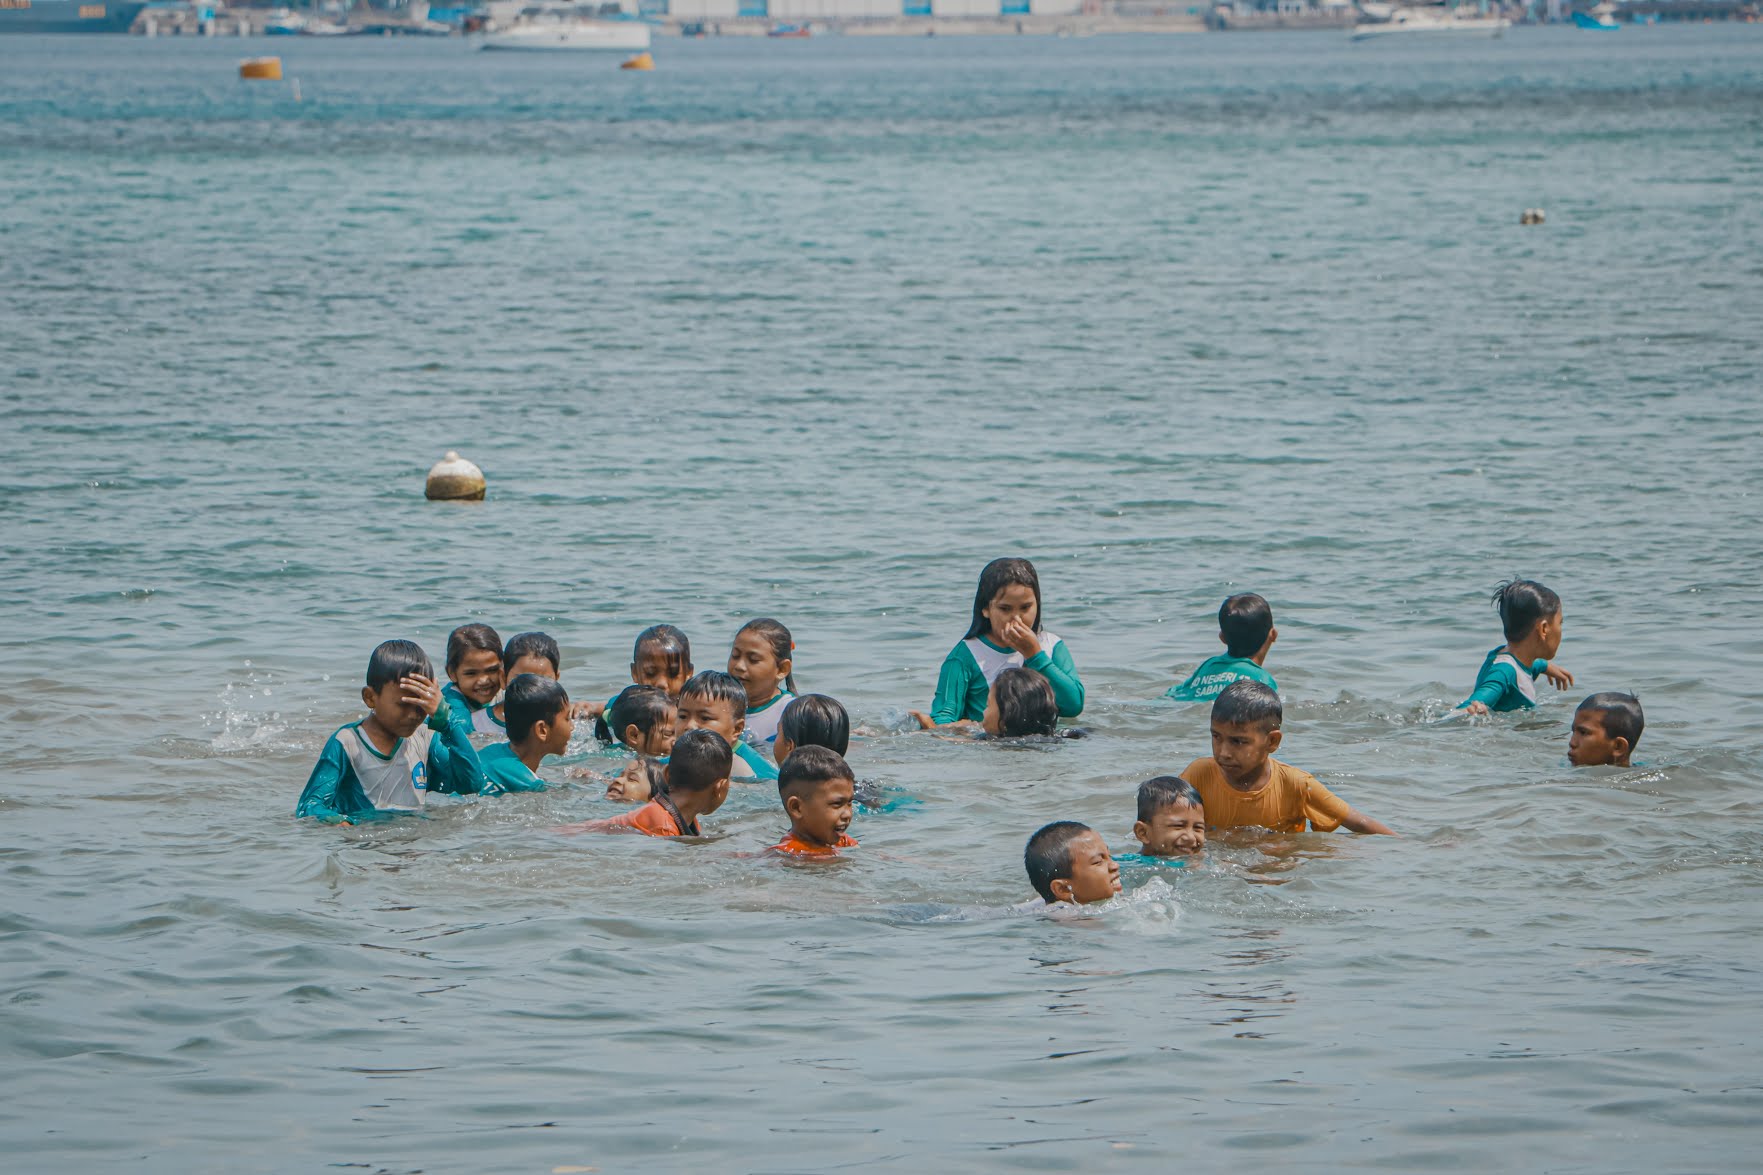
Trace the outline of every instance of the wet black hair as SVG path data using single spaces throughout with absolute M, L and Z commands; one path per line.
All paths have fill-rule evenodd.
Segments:
M 1599 714 L 1607 738 L 1621 737 L 1627 740 L 1631 752 L 1639 741 L 1644 727 L 1644 717 L 1640 703 L 1634 694 L 1615 691 L 1607 691 L 1590 695 L 1579 704 L 1575 711 L 1593 710 Z
M 1027 559 L 1007 557 L 993 560 L 982 569 L 976 592 L 970 626 L 963 639 L 971 639 L 988 634 L 991 626 L 983 611 L 1003 588 L 1013 585 L 1027 586 L 1032 589 L 1036 604 L 1036 615 L 1032 630 L 1040 633 L 1042 625 L 1041 591 L 1037 573 L 1032 563 Z
M 769 643 L 775 660 L 780 664 L 787 660 L 793 660 L 794 642 L 790 631 L 779 621 L 769 618 L 757 618 L 746 623 L 736 632 L 736 638 L 745 633 L 752 632 L 759 635 Z M 786 689 L 793 694 L 798 691 L 791 671 L 785 678 Z
M 850 726 L 847 712 L 838 701 L 825 695 L 809 694 L 792 699 L 785 707 L 780 716 L 777 731 L 778 737 L 787 739 L 797 748 L 822 746 L 843 756 L 849 748 Z
M 1092 831 L 1088 825 L 1071 821 L 1060 821 L 1045 825 L 1032 835 L 1025 848 L 1024 861 L 1031 885 L 1042 898 L 1051 903 L 1057 900 L 1052 891 L 1052 882 L 1059 879 L 1069 879 L 1072 873 L 1070 845 L 1077 838 Z
M 1161 810 L 1178 805 L 1192 805 L 1203 809 L 1204 805 L 1200 794 L 1190 783 L 1178 776 L 1159 776 L 1141 783 L 1137 791 L 1137 820 L 1149 823 Z
M 1511 580 L 1498 586 L 1492 594 L 1492 602 L 1501 617 L 1504 637 L 1509 641 L 1520 640 L 1529 635 L 1538 622 L 1550 619 L 1561 610 L 1561 600 L 1557 593 L 1533 580 Z
M 676 740 L 669 757 L 667 776 L 667 792 L 672 793 L 686 793 L 703 791 L 730 777 L 733 758 L 730 744 L 713 730 L 701 728 L 686 732 Z
M 819 746 L 805 746 L 794 750 L 780 767 L 777 783 L 780 799 L 809 790 L 828 780 L 837 779 L 851 780 L 855 784 L 854 774 L 842 755 L 828 748 Z
M 514 677 L 507 685 L 503 702 L 505 723 L 508 740 L 512 745 L 527 739 L 538 721 L 555 719 L 559 712 L 569 705 L 567 693 L 556 680 L 529 673 L 523 673 Z
M 447 647 L 445 668 L 449 672 L 457 669 L 465 654 L 472 649 L 493 652 L 500 659 L 503 652 L 502 641 L 494 628 L 487 624 L 479 623 L 469 623 L 455 628 L 449 635 Z
M 610 702 L 596 727 L 596 736 L 600 737 L 601 727 L 606 731 L 602 741 L 621 742 L 624 730 L 633 724 L 645 735 L 650 734 L 657 726 L 673 717 L 675 710 L 673 701 L 662 687 L 634 684 L 625 688 Z
M 1241 593 L 1227 598 L 1220 608 L 1218 618 L 1220 633 L 1224 637 L 1228 655 L 1239 658 L 1249 658 L 1261 649 L 1273 627 L 1271 607 L 1262 596 L 1251 593 Z
M 682 686 L 680 697 L 682 701 L 688 695 L 729 702 L 733 707 L 734 716 L 744 718 L 747 704 L 747 695 L 744 687 L 738 679 L 723 671 L 708 670 L 697 673 Z
M 1001 737 L 1017 737 L 1031 735 L 1054 735 L 1058 718 L 1056 701 L 1050 684 L 1044 676 L 1034 670 L 1018 667 L 1004 670 L 992 681 L 991 690 L 997 702 Z
M 554 673 L 560 674 L 561 653 L 557 642 L 546 633 L 534 631 L 517 634 L 509 639 L 503 650 L 503 662 L 505 672 L 510 670 L 524 656 L 536 656 L 544 658 L 552 665 Z
M 1254 723 L 1265 733 L 1281 728 L 1283 719 L 1283 706 L 1276 691 L 1261 683 L 1241 677 L 1229 685 L 1215 698 L 1211 713 L 1212 721 L 1233 725 Z
M 364 682 L 368 688 L 377 692 L 389 683 L 398 681 L 407 676 L 416 675 L 432 678 L 434 673 L 430 659 L 416 642 L 399 639 L 384 641 L 371 652 Z
M 645 649 L 652 648 L 666 658 L 669 676 L 690 672 L 692 668 L 692 658 L 689 640 L 680 629 L 670 624 L 657 624 L 644 629 L 638 635 L 633 645 L 632 661 L 633 665 L 640 660 Z

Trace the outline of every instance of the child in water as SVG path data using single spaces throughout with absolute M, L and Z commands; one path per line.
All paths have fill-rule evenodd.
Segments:
M 843 757 L 849 748 L 850 726 L 847 712 L 839 702 L 825 695 L 809 694 L 794 698 L 785 706 L 779 718 L 774 750 L 776 762 L 780 765 L 786 761 L 794 750 L 804 747 L 824 747 Z
M 667 763 L 643 754 L 626 763 L 618 775 L 609 781 L 605 795 L 606 800 L 633 803 L 644 803 L 665 791 L 667 783 Z
M 681 630 L 671 624 L 658 624 L 645 629 L 635 639 L 629 671 L 633 684 L 659 687 L 672 699 L 677 700 L 684 683 L 694 674 L 689 640 Z M 596 720 L 595 737 L 604 744 L 615 741 L 613 731 L 606 725 L 604 712 L 612 704 L 610 699 L 596 710 L 590 708 L 591 714 Z
M 1204 848 L 1206 837 L 1206 819 L 1203 801 L 1198 791 L 1184 779 L 1172 776 L 1159 776 L 1143 782 L 1137 790 L 1137 819 L 1132 829 L 1133 835 L 1140 843 L 1140 856 L 1147 858 L 1177 858 L 1174 864 L 1182 864 L 1180 859 L 1198 856 Z
M 985 734 L 997 738 L 1024 737 L 1034 735 L 1053 736 L 1057 728 L 1058 712 L 1054 693 L 1048 680 L 1033 669 L 1013 668 L 1002 671 L 993 681 L 980 724 Z
M 484 795 L 545 790 L 546 784 L 536 773 L 545 757 L 564 754 L 574 730 L 569 698 L 558 681 L 532 673 L 517 675 L 508 683 L 503 704 L 508 741 L 486 747 L 477 755 L 485 777 Z
M 744 728 L 747 694 L 740 682 L 730 675 L 719 671 L 707 670 L 695 675 L 686 682 L 680 691 L 675 725 L 676 737 L 694 729 L 710 729 L 715 731 L 734 747 L 735 764 L 734 779 L 771 781 L 778 778 L 778 768 L 759 752 L 740 739 Z
M 1534 708 L 1537 700 L 1535 677 L 1544 676 L 1560 690 L 1574 684 L 1571 673 L 1550 663 L 1562 639 L 1562 609 L 1559 595 L 1536 581 L 1516 580 L 1500 585 L 1491 597 L 1501 619 L 1506 643 L 1490 651 L 1481 667 L 1473 692 L 1456 708 L 1474 715 Z
M 472 733 L 501 737 L 504 725 L 497 721 L 491 708 L 503 685 L 503 644 L 495 629 L 487 624 L 471 623 L 454 628 L 448 639 L 445 669 L 450 682 L 441 689 L 449 707 L 452 721 L 462 724 Z
M 605 712 L 605 721 L 617 744 L 643 755 L 663 759 L 668 755 L 675 736 L 676 705 L 661 686 L 633 685 L 626 688 L 610 702 Z
M 981 572 L 968 631 L 944 660 L 928 717 L 937 726 L 983 719 L 992 683 L 1004 669 L 1025 667 L 1043 675 L 1052 687 L 1059 717 L 1073 718 L 1082 713 L 1085 691 L 1065 642 L 1041 626 L 1041 590 L 1033 563 L 1021 558 L 1000 558 L 989 563 Z
M 776 619 L 762 618 L 747 622 L 734 637 L 726 670 L 744 686 L 748 697 L 743 738 L 754 746 L 770 746 L 775 740 L 779 718 L 783 709 L 797 694 L 792 672 L 794 644 L 789 630 Z
M 1568 761 L 1575 766 L 1631 766 L 1631 755 L 1644 729 L 1644 717 L 1638 698 L 1631 694 L 1616 692 L 1601 692 L 1589 696 L 1580 703 L 1574 715 L 1568 749 Z
M 678 737 L 668 766 L 666 787 L 645 805 L 617 817 L 563 827 L 558 832 L 632 832 L 661 837 L 702 836 L 699 819 L 716 811 L 728 796 L 732 758 L 730 744 L 715 731 L 695 728 Z
M 1219 693 L 1211 712 L 1212 757 L 1193 761 L 1181 774 L 1201 796 L 1207 822 L 1211 828 L 1260 827 L 1282 832 L 1315 831 L 1331 831 L 1340 826 L 1359 833 L 1394 835 L 1386 825 L 1359 812 L 1327 790 L 1314 776 L 1271 758 L 1282 742 L 1283 708 L 1277 693 L 1259 682 L 1237 681 Z
M 855 779 L 843 757 L 826 747 L 806 746 L 794 750 L 784 761 L 778 777 L 779 795 L 791 823 L 790 832 L 772 850 L 796 857 L 827 857 L 837 855 L 839 849 L 857 847 L 858 842 L 846 833 L 854 814 Z
M 369 712 L 365 718 L 337 730 L 327 741 L 297 803 L 295 815 L 333 823 L 353 823 L 386 812 L 420 810 L 429 791 L 474 795 L 483 789 L 483 773 L 464 728 L 450 722 L 449 708 L 432 677 L 432 665 L 420 646 L 405 640 L 388 640 L 371 653 L 361 697 Z
M 1210 700 L 1236 680 L 1248 678 L 1277 691 L 1277 682 L 1262 666 L 1278 635 L 1268 602 L 1260 595 L 1245 593 L 1226 598 L 1218 613 L 1219 636 L 1227 651 L 1202 662 L 1186 680 L 1168 690 L 1165 697 L 1181 701 Z
M 1024 860 L 1029 879 L 1040 899 L 1031 905 L 1086 904 L 1106 901 L 1121 892 L 1120 872 L 1103 838 L 1086 825 L 1068 820 L 1045 825 L 1031 836 L 1026 846 Z

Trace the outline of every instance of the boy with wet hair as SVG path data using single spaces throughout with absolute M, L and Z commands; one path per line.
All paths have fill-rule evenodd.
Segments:
M 1631 756 L 1644 728 L 1644 717 L 1638 698 L 1628 693 L 1610 691 L 1593 694 L 1580 703 L 1574 715 L 1568 749 L 1568 761 L 1575 766 L 1631 766 Z
M 1226 598 L 1218 613 L 1219 637 L 1227 652 L 1204 661 L 1186 680 L 1167 691 L 1166 697 L 1182 701 L 1211 700 L 1235 681 L 1246 679 L 1258 682 L 1277 692 L 1277 682 L 1262 666 L 1278 635 L 1269 604 L 1261 595 L 1242 593 Z
M 1211 716 L 1212 757 L 1194 761 L 1181 774 L 1201 796 L 1208 825 L 1213 829 L 1260 827 L 1282 832 L 1328 831 L 1343 827 L 1358 833 L 1395 835 L 1385 824 L 1362 814 L 1328 791 L 1314 776 L 1271 758 L 1282 742 L 1283 708 L 1277 693 L 1257 681 L 1236 681 L 1224 689 L 1214 701 Z
M 1515 580 L 1500 584 L 1491 599 L 1501 618 L 1505 644 L 1488 652 L 1471 695 L 1455 708 L 1476 715 L 1534 708 L 1537 701 L 1535 679 L 1543 675 L 1560 690 L 1573 685 L 1573 674 L 1551 662 L 1561 644 L 1563 611 L 1559 594 L 1534 580 Z
M 843 756 L 826 747 L 805 746 L 794 749 L 782 765 L 778 779 L 779 795 L 791 823 L 790 831 L 772 850 L 797 857 L 825 857 L 837 855 L 839 849 L 859 846 L 857 841 L 846 833 L 854 814 L 855 779 Z
M 508 640 L 503 650 L 504 677 L 509 680 L 524 673 L 560 679 L 561 650 L 556 640 L 544 632 L 534 631 L 517 634 Z
M 1107 901 L 1121 891 L 1120 872 L 1103 838 L 1088 826 L 1078 822 L 1062 821 L 1045 825 L 1031 836 L 1025 848 L 1024 863 L 1030 882 L 1043 904 L 1069 903 L 1078 905 Z
M 1185 857 L 1198 855 L 1205 846 L 1206 824 L 1203 800 L 1197 790 L 1184 779 L 1173 776 L 1159 776 L 1143 782 L 1137 790 L 1137 819 L 1133 827 L 1133 835 L 1140 843 L 1140 854 L 1146 857 Z
M 680 690 L 675 721 L 676 737 L 692 729 L 713 729 L 733 746 L 736 761 L 733 777 L 744 780 L 775 781 L 779 776 L 779 768 L 740 738 L 745 725 L 747 694 L 741 682 L 725 671 L 707 670 L 692 676 Z
M 1002 671 L 993 681 L 981 723 L 986 734 L 996 737 L 1052 736 L 1056 732 L 1058 717 L 1057 706 L 1051 684 L 1044 676 L 1032 669 L 1015 668 Z
M 732 755 L 729 743 L 715 730 L 695 729 L 684 733 L 677 739 L 667 767 L 665 787 L 645 805 L 617 817 L 563 827 L 558 832 L 634 832 L 657 837 L 697 837 L 703 835 L 698 820 L 716 811 L 728 796 Z
M 387 813 L 419 810 L 430 791 L 473 795 L 483 790 L 483 772 L 464 728 L 450 721 L 450 709 L 433 677 L 432 665 L 420 646 L 408 640 L 389 640 L 376 647 L 370 657 L 361 697 L 369 712 L 365 718 L 336 730 L 326 743 L 298 801 L 295 816 L 348 825 Z
M 573 732 L 570 701 L 558 681 L 534 674 L 520 674 L 509 681 L 503 703 L 508 741 L 485 747 L 478 755 L 485 778 L 484 794 L 494 795 L 545 790 L 547 783 L 536 774 L 545 756 L 564 754 Z

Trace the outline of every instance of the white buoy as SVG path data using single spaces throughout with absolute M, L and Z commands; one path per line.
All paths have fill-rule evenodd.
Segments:
M 487 484 L 483 473 L 477 465 L 463 458 L 455 451 L 448 451 L 442 459 L 429 470 L 426 481 L 425 496 L 431 500 L 482 500 L 486 497 Z

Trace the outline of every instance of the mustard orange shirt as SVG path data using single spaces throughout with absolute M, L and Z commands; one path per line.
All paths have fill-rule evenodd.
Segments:
M 793 831 L 780 842 L 772 847 L 774 851 L 799 856 L 835 856 L 838 849 L 858 846 L 858 842 L 847 834 L 841 834 L 837 844 L 832 846 L 813 844 L 802 839 Z
M 1245 792 L 1232 787 L 1213 758 L 1204 758 L 1191 763 L 1181 775 L 1201 794 L 1208 826 L 1219 829 L 1252 826 L 1285 832 L 1303 831 L 1307 822 L 1313 831 L 1331 831 L 1339 827 L 1351 809 L 1309 773 L 1270 758 L 1269 779 L 1255 791 Z
M 582 826 L 582 831 L 613 832 L 628 830 L 651 836 L 674 837 L 699 834 L 695 827 L 689 833 L 683 829 L 676 812 L 661 800 L 656 799 L 622 815 Z

